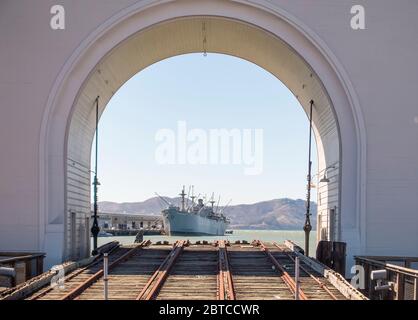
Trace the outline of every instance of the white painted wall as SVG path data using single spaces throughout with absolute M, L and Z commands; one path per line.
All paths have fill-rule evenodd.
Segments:
M 418 107 L 415 96 L 418 86 L 418 64 L 416 60 L 418 44 L 416 40 L 418 5 L 415 1 L 368 0 L 364 5 L 366 10 L 366 30 L 353 31 L 350 27 L 350 11 L 353 1 L 347 0 L 250 1 L 178 1 L 153 7 L 144 12 L 143 7 L 152 5 L 154 1 L 123 0 L 119 1 L 82 0 L 62 1 L 66 10 L 66 30 L 52 31 L 49 25 L 51 1 L 5 0 L 0 3 L 0 148 L 0 250 L 46 250 L 48 254 L 47 264 L 61 261 L 64 252 L 65 168 L 65 138 L 70 109 L 83 82 L 97 63 L 97 58 L 110 50 L 107 46 L 122 37 L 118 32 L 135 29 L 165 18 L 190 14 L 224 14 L 260 25 L 278 33 L 298 51 L 315 70 L 325 85 L 336 110 L 343 136 L 352 142 L 342 145 L 342 194 L 347 195 L 342 198 L 342 240 L 348 241 L 350 253 L 418 255 L 418 187 L 418 120 Z M 96 42 L 93 48 L 90 42 L 102 36 L 110 41 Z

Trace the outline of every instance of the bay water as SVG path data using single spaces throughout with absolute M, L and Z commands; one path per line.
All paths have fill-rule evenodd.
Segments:
M 233 234 L 230 234 L 222 236 L 178 236 L 156 235 L 144 236 L 144 240 L 150 240 L 154 243 L 158 241 L 168 241 L 172 243 L 177 240 L 188 240 L 193 243 L 197 241 L 201 241 L 205 240 L 211 242 L 218 240 L 228 240 L 232 243 L 238 240 L 245 240 L 249 242 L 256 240 L 262 240 L 262 241 L 282 243 L 286 240 L 291 240 L 304 249 L 304 238 L 305 236 L 304 231 L 300 230 L 233 230 Z M 117 241 L 123 245 L 134 243 L 135 236 L 114 236 L 110 237 L 98 237 L 98 246 L 102 245 L 111 241 Z M 314 257 L 316 249 L 316 232 L 314 229 L 310 234 L 310 255 Z

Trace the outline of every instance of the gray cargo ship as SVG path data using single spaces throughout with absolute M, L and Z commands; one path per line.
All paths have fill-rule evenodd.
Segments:
M 163 210 L 162 212 L 164 223 L 166 233 L 170 235 L 224 235 L 228 225 L 229 221 L 218 208 L 214 208 L 213 196 L 211 201 L 209 201 L 211 205 L 207 206 L 204 204 L 203 199 L 198 199 L 197 203 L 193 200 L 197 197 L 191 196 L 191 205 L 186 205 L 185 193 L 184 186 L 181 195 L 181 207 L 172 205 L 168 203 L 168 208 Z

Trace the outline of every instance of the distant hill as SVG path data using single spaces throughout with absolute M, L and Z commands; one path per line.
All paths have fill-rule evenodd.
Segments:
M 159 197 L 153 197 L 142 202 L 132 202 L 120 203 L 104 201 L 99 203 L 99 210 L 101 211 L 113 213 L 144 214 L 160 214 L 162 209 L 163 209 L 167 206 Z M 179 203 L 181 198 L 175 198 L 163 197 L 167 201 L 173 203 Z
M 233 205 L 226 208 L 224 213 L 231 219 L 231 223 L 230 227 L 236 229 L 283 229 L 290 230 L 301 229 L 304 223 L 306 209 L 304 200 L 296 199 L 282 198 L 259 202 L 252 204 Z M 118 203 L 105 201 L 99 203 L 99 209 L 104 212 L 138 214 L 152 214 L 159 215 L 162 209 L 167 206 L 159 197 L 154 197 L 141 202 Z M 314 229 L 316 224 L 316 203 L 312 202 L 311 205 L 312 211 L 311 223 Z M 180 198 L 176 198 L 162 197 L 167 201 L 174 204 L 180 204 Z
M 231 220 L 231 227 L 237 229 L 289 229 L 293 230 L 302 228 L 305 220 L 305 214 L 306 210 L 305 201 L 300 199 L 295 200 L 286 198 L 260 202 L 253 204 L 245 205 L 237 205 L 226 208 L 225 213 Z M 311 205 L 312 210 L 311 223 L 314 228 L 316 225 L 316 204 L 312 202 Z

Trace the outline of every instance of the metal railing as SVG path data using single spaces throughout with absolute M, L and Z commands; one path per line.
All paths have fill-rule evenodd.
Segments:
M 44 253 L 24 252 L 0 252 L 0 266 L 2 269 L 0 276 L 0 286 L 7 287 L 13 287 L 42 273 L 43 271 L 43 262 L 45 255 Z
M 384 256 L 356 256 L 355 259 L 357 265 L 363 266 L 365 278 L 365 287 L 362 291 L 371 299 L 398 300 L 418 300 L 418 270 L 411 268 L 412 264 L 418 263 L 418 257 L 406 257 Z M 376 289 L 376 285 L 375 280 L 372 280 L 371 273 L 376 270 L 386 270 L 387 274 L 385 281 L 390 284 L 390 290 L 381 291 Z

